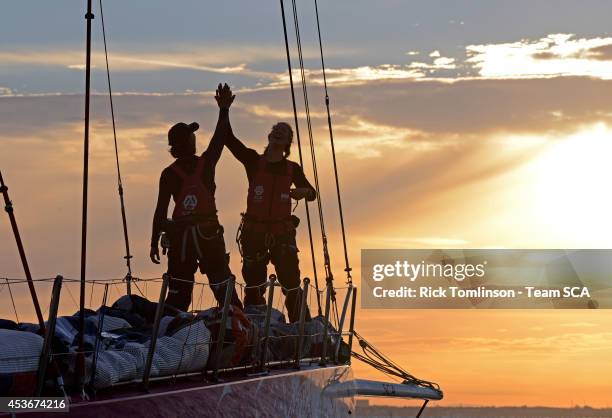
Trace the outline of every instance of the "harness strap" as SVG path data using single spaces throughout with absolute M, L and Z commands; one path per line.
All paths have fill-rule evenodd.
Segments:
M 187 246 L 189 238 L 191 238 L 193 242 L 197 257 L 201 260 L 203 258 L 203 254 L 201 249 L 199 243 L 198 237 L 207 240 L 212 240 L 216 238 L 220 234 L 222 230 L 220 226 L 216 229 L 215 233 L 211 235 L 206 235 L 201 231 L 199 223 L 185 228 L 182 235 L 181 254 L 181 260 L 183 263 L 186 259 Z
M 244 226 L 245 218 L 245 213 L 241 213 L 241 221 L 237 230 L 235 239 L 237 244 L 237 245 L 241 258 L 244 258 L 244 256 L 241 243 L 241 239 Z
M 184 262 L 186 259 L 187 238 L 188 234 L 188 229 L 185 229 L 184 233 L 183 233 L 181 249 L 181 262 Z

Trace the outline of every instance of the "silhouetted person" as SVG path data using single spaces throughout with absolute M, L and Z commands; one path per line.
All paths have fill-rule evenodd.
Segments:
M 169 242 L 168 257 L 168 274 L 175 279 L 170 281 L 166 303 L 184 311 L 188 309 L 191 301 L 194 281 L 194 275 L 199 266 L 201 272 L 206 274 L 216 299 L 221 307 L 224 303 L 226 284 L 221 284 L 230 277 L 229 256 L 226 251 L 222 228 L 218 221 L 214 195 L 216 186 L 214 181 L 216 165 L 222 153 L 229 108 L 233 99 L 231 91 L 228 86 L 219 84 L 215 97 L 220 109 L 216 129 L 207 149 L 200 156 L 196 156 L 196 137 L 194 132 L 200 127 L 197 123 L 177 123 L 168 130 L 168 140 L 171 154 L 176 160 L 161 173 L 158 199 L 153 222 L 150 257 L 154 263 L 159 264 L 160 260 L 158 242 L 163 230 Z M 171 221 L 166 219 L 171 196 L 175 203 Z M 243 308 L 234 288 L 231 304 Z
M 268 136 L 268 144 L 262 154 L 245 146 L 233 133 L 229 125 L 225 144 L 232 153 L 245 167 L 249 184 L 246 212 L 243 217 L 243 222 L 239 242 L 243 259 L 242 273 L 246 286 L 258 286 L 245 289 L 244 306 L 265 304 L 264 294 L 267 275 L 267 263 L 272 262 L 286 298 L 285 302 L 290 322 L 296 322 L 299 318 L 301 296 L 298 251 L 296 243 L 296 230 L 298 219 L 292 215 L 292 198 L 296 200 L 305 199 L 311 201 L 316 199 L 316 192 L 307 180 L 300 165 L 288 159 L 293 136 L 293 132 L 289 124 L 281 122 L 273 126 Z M 310 321 L 310 314 L 306 308 L 306 319 Z

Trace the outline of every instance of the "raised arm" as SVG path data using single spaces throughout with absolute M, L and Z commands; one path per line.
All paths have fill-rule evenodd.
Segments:
M 225 84 L 222 89 L 220 84 L 217 92 L 216 99 L 221 109 L 227 109 L 227 111 L 220 116 L 218 127 L 220 122 L 221 126 L 220 130 L 224 133 L 225 144 L 230 151 L 234 156 L 237 159 L 246 166 L 256 161 L 259 155 L 256 151 L 246 146 L 234 135 L 229 118 L 229 108 L 235 97 L 232 93 L 231 89 Z
M 229 108 L 220 108 L 217 124 L 213 135 L 206 150 L 203 152 L 202 156 L 205 156 L 207 161 L 214 166 L 219 160 L 223 150 L 226 134 L 228 114 Z
M 209 162 L 214 166 L 218 161 L 222 153 L 228 126 L 228 112 L 235 97 L 227 84 L 219 84 L 215 96 L 219 109 L 219 114 L 217 124 L 213 136 L 210 141 L 209 145 L 202 155 L 206 157 L 208 162 Z
M 230 151 L 234 156 L 237 159 L 245 165 L 245 166 L 250 164 L 258 158 L 258 153 L 253 149 L 249 148 L 242 143 L 234 134 L 232 130 L 228 115 L 226 136 L 225 140 L 225 144 Z
M 155 264 L 159 264 L 160 262 L 158 243 L 162 230 L 163 223 L 167 216 L 168 206 L 171 198 L 171 194 L 164 171 L 160 178 L 159 190 L 156 208 L 154 215 L 152 228 L 151 245 L 150 258 Z

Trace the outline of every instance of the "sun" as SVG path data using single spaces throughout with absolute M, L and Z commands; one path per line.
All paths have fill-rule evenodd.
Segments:
M 553 140 L 554 144 L 529 166 L 527 175 L 531 177 L 532 212 L 536 219 L 553 238 L 566 247 L 601 248 L 612 248 L 612 189 L 610 183 L 612 179 L 612 129 L 603 123 L 598 123 L 566 137 Z

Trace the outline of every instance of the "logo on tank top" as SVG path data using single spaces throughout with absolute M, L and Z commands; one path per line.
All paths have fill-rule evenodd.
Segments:
M 264 190 L 264 186 L 262 185 L 257 185 L 254 189 L 254 201 L 261 202 L 259 201 L 263 201 Z
M 192 211 L 197 207 L 198 201 L 197 197 L 194 195 L 186 195 L 183 201 L 183 207 L 185 210 Z
M 289 200 L 290 198 L 290 194 L 288 193 L 281 193 L 280 196 L 281 200 L 284 201 Z

